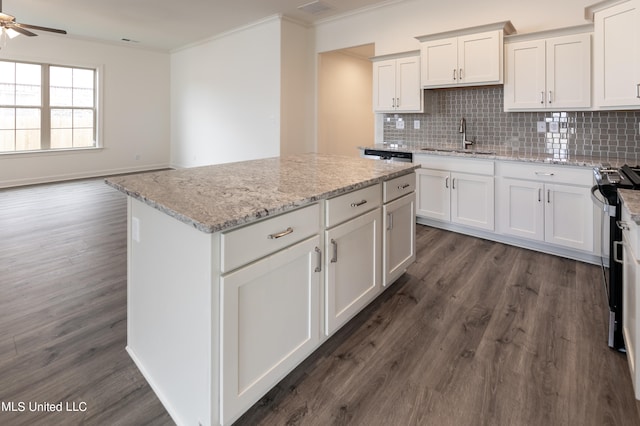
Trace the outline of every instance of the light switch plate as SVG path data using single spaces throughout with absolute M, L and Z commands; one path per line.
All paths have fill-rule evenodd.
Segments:
M 550 123 L 549 121 L 549 132 L 554 133 L 558 133 L 559 131 L 559 122 L 555 121 L 551 121 Z
M 537 124 L 537 132 L 540 133 L 545 133 L 546 131 L 546 122 L 544 121 L 538 121 Z
M 404 129 L 405 127 L 404 121 L 400 119 L 396 121 L 396 129 Z

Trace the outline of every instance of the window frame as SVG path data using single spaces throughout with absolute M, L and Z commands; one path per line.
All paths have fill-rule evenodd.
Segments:
M 15 63 L 35 64 L 42 66 L 41 79 L 41 105 L 37 107 L 17 105 L 0 105 L 4 107 L 21 108 L 39 108 L 41 112 L 40 123 L 40 138 L 41 148 L 34 150 L 6 151 L 0 151 L 0 156 L 18 156 L 23 155 L 28 156 L 47 155 L 65 153 L 75 153 L 85 151 L 94 151 L 104 149 L 102 134 L 103 96 L 102 78 L 104 66 L 100 65 L 84 63 L 69 63 L 61 61 L 51 62 L 43 60 L 12 58 L 4 58 L 0 57 L 0 61 Z M 94 108 L 82 107 L 62 107 L 50 105 L 50 88 L 49 83 L 50 67 L 59 67 L 94 70 Z M 51 148 L 51 109 L 61 109 L 82 110 L 93 109 L 95 146 L 83 147 Z

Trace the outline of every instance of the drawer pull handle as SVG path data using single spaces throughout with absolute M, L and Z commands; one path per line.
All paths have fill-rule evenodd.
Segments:
M 293 228 L 289 227 L 287 229 L 281 232 L 268 235 L 268 238 L 271 239 L 277 239 L 285 236 L 292 233 L 293 232 Z
M 538 191 L 538 202 L 541 202 L 541 194 L 542 188 L 539 188 Z
M 550 192 L 551 192 L 549 188 L 547 191 L 547 203 L 550 204 L 551 202 Z
M 616 221 L 616 225 L 619 229 L 624 231 L 625 230 L 630 230 L 630 228 L 626 222 L 620 221 Z
M 337 262 L 338 250 L 338 246 L 337 242 L 333 239 L 331 239 L 331 243 L 333 247 L 333 252 L 332 257 L 330 261 L 331 263 L 335 263 Z
M 615 241 L 613 242 L 614 246 L 614 249 L 613 258 L 615 262 L 622 264 L 624 264 L 623 258 L 617 254 L 621 252 L 619 251 L 622 251 L 618 249 L 625 244 L 621 241 Z
M 363 201 L 351 203 L 351 207 L 358 207 L 367 203 L 367 200 L 361 200 Z
M 320 249 L 316 245 L 315 250 L 315 251 L 317 255 L 317 265 L 314 271 L 317 272 L 321 272 L 322 270 L 322 253 Z
M 541 176 L 554 176 L 554 173 L 540 172 L 535 172 L 536 175 Z
M 639 82 L 636 86 L 637 98 L 640 98 L 640 84 Z
M 407 188 L 411 185 L 407 183 L 403 185 L 399 185 L 398 188 L 400 190 L 402 190 Z

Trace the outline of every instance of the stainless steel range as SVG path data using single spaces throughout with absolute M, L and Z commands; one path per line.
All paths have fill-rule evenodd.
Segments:
M 616 242 L 622 242 L 622 230 L 620 226 L 621 206 L 618 194 L 618 188 L 640 190 L 640 166 L 633 166 L 625 165 L 619 168 L 605 167 L 594 168 L 594 174 L 596 185 L 590 190 L 595 203 L 601 206 L 608 217 L 609 231 L 609 237 L 608 242 L 610 259 L 607 273 L 605 273 L 605 285 L 607 292 L 609 304 L 609 326 L 608 343 L 610 347 L 617 350 L 624 351 L 625 347 L 622 331 L 622 288 L 623 284 L 622 277 L 623 272 L 622 265 L 618 260 L 622 259 L 622 251 Z M 596 193 L 602 194 L 603 199 L 599 198 Z M 607 266 L 603 261 L 603 267 Z

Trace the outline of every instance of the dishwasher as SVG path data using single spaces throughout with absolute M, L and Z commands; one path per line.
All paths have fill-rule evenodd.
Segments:
M 413 162 L 413 152 L 392 151 L 373 149 L 364 149 L 363 158 L 375 159 L 378 160 L 383 160 L 395 162 Z

